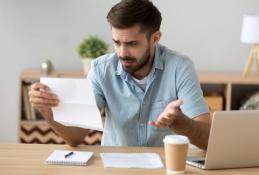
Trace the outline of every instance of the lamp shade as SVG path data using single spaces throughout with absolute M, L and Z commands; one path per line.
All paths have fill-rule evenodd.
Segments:
M 259 44 L 259 15 L 252 16 L 246 15 L 244 15 L 242 28 L 241 37 L 241 42 L 245 43 L 254 44 Z

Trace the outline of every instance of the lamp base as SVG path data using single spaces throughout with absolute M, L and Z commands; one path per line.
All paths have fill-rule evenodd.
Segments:
M 246 64 L 242 74 L 243 77 L 247 77 L 250 73 L 251 75 L 251 69 L 255 58 L 256 66 L 257 76 L 259 76 L 259 45 L 257 44 L 258 45 L 253 45 L 253 46 L 250 53 Z

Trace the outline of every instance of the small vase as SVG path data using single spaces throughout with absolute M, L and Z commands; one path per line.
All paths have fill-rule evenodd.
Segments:
M 84 74 L 87 75 L 91 67 L 91 64 L 92 58 L 83 58 L 82 60 L 83 66 Z

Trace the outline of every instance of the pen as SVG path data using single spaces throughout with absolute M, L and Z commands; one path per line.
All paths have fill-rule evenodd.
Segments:
M 67 158 L 73 155 L 74 153 L 75 152 L 70 152 L 66 154 L 65 153 L 65 158 Z

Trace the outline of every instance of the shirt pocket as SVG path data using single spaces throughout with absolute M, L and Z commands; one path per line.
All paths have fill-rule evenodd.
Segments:
M 172 101 L 174 100 L 170 98 L 171 99 L 156 101 L 151 103 L 150 113 L 149 117 L 150 115 L 150 120 L 155 121 L 157 120 L 159 116 L 164 110 L 168 104 Z M 169 129 L 168 127 L 160 128 L 153 126 L 152 125 L 152 130 L 157 131 L 168 131 Z

